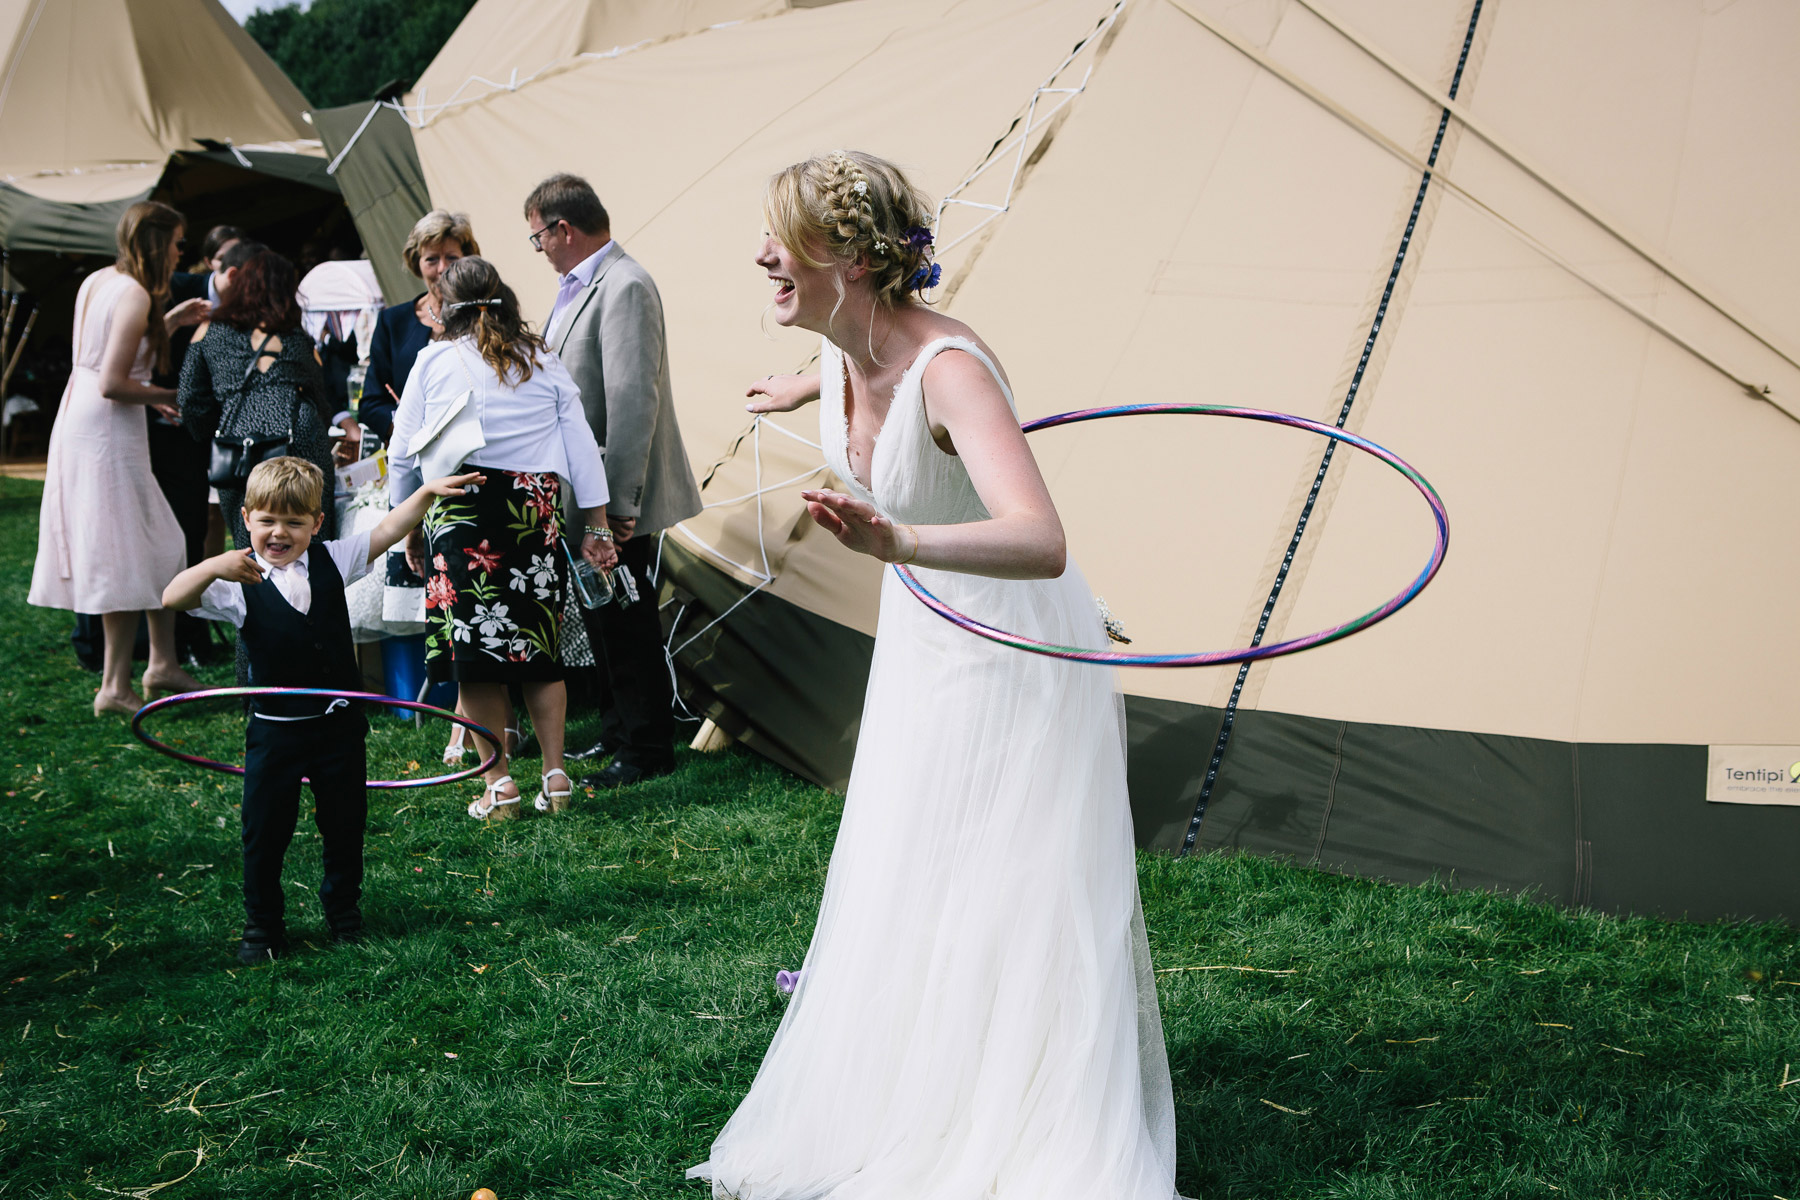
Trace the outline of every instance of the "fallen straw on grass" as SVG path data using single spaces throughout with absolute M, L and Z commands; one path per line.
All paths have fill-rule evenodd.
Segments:
M 1198 971 L 1234 971 L 1248 973 L 1261 973 L 1279 976 L 1291 976 L 1297 974 L 1297 969 L 1268 969 L 1231 965 L 1205 965 L 1164 968 L 1156 970 L 1156 974 L 1161 975 L 1174 973 Z

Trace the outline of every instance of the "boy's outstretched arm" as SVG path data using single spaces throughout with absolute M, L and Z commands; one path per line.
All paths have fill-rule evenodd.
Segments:
M 235 549 L 204 560 L 178 574 L 165 589 L 162 598 L 164 608 L 180 611 L 189 611 L 199 606 L 205 591 L 213 582 L 223 580 L 252 586 L 263 581 L 263 574 L 252 558 L 253 551 Z
M 486 477 L 477 471 L 461 475 L 439 478 L 427 482 L 388 513 L 369 535 L 369 561 L 373 562 L 421 522 L 429 506 L 436 497 L 462 495 L 467 485 L 481 485 L 486 483 Z

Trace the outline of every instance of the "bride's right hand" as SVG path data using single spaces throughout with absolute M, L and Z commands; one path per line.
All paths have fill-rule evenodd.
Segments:
M 748 412 L 767 413 L 793 411 L 818 398 L 820 391 L 820 375 L 816 372 L 803 375 L 770 375 L 751 384 L 746 393 L 753 401 L 745 406 Z

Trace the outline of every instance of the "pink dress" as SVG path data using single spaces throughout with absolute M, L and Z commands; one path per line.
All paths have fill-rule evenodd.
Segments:
M 108 400 L 101 394 L 100 369 L 115 306 L 138 283 L 110 266 L 91 275 L 81 286 L 76 305 L 74 366 L 55 421 L 49 447 L 36 559 L 28 600 L 35 605 L 93 614 L 161 608 L 162 589 L 186 566 L 184 536 L 151 471 L 145 407 Z M 140 344 L 130 377 L 147 384 L 151 373 L 147 340 Z

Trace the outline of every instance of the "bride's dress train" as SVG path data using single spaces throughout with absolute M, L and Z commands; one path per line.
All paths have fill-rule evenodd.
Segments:
M 1166 1200 L 1174 1194 L 1174 1130 L 1169 1076 L 1139 904 L 1125 774 L 1122 705 L 1109 671 L 1000 647 L 934 616 L 888 571 L 855 763 L 805 972 L 750 1091 L 693 1175 L 713 1180 L 714 1196 L 759 1200 Z M 960 461 L 934 445 L 924 416 L 920 377 L 934 354 L 955 348 L 993 365 L 972 342 L 945 338 L 926 347 L 904 376 L 870 462 L 872 490 L 860 486 L 847 463 L 841 355 L 828 341 L 822 359 L 821 427 L 828 463 L 856 494 L 899 522 L 948 525 L 987 517 Z M 1072 565 L 1058 580 L 1010 581 L 918 568 L 920 581 L 954 607 L 1009 630 L 1061 645 L 1105 645 L 1105 633 L 1086 582 Z

